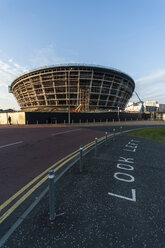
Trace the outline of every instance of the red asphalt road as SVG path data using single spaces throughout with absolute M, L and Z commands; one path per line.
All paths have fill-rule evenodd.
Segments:
M 84 145 L 92 141 L 97 137 L 102 137 L 105 132 L 92 130 L 69 127 L 61 127 L 23 128 L 11 128 L 0 128 L 0 205 L 24 186 L 33 179 L 56 162 L 67 155 L 78 149 L 80 145 Z M 14 143 L 18 142 L 22 140 L 22 143 L 4 147 L 3 146 Z

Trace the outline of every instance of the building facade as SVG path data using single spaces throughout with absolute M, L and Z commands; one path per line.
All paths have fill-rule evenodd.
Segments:
M 115 69 L 93 65 L 79 64 L 69 64 L 65 65 L 61 65 L 41 68 L 22 75 L 13 81 L 10 87 L 11 92 L 13 93 L 22 111 L 66 111 L 69 109 L 75 109 L 80 105 L 82 112 L 115 110 L 119 109 L 124 109 L 128 101 L 132 95 L 135 87 L 134 81 L 131 77 L 124 73 Z
M 165 104 L 159 104 L 158 101 L 147 101 L 142 103 L 140 102 L 137 103 L 133 102 L 129 102 L 126 106 L 125 111 L 128 112 L 140 112 L 142 107 L 143 104 L 143 107 L 143 112 L 165 112 Z

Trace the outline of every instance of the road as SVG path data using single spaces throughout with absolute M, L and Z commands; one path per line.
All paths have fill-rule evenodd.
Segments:
M 31 126 L 17 127 L 19 128 L 9 126 L 6 128 L 1 127 L 0 130 L 0 178 L 0 205 L 30 181 L 52 165 L 62 158 L 78 149 L 80 145 L 84 145 L 92 141 L 97 137 L 99 138 L 105 134 L 105 131 L 113 133 L 114 127 L 116 132 L 120 131 L 120 126 L 123 126 L 122 131 L 134 128 L 138 128 L 140 123 L 142 128 L 151 123 L 146 122 L 142 123 L 138 122 L 130 123 L 123 123 L 110 123 L 110 126 L 100 126 L 84 128 L 80 127 L 67 127 L 59 126 L 51 127 L 47 126 L 43 127 Z
M 73 127 L 40 127 L 36 128 L 32 127 L 25 127 L 21 128 L 9 127 L 9 128 L 0 128 L 0 160 L 1 158 L 0 167 L 0 227 L 2 228 L 0 232 L 6 232 L 10 226 L 20 215 L 33 201 L 32 193 L 37 191 L 35 190 L 40 188 L 47 179 L 48 174 L 48 170 L 50 167 L 55 168 L 58 166 L 58 161 L 65 160 L 67 155 L 71 154 L 81 146 L 79 145 L 85 145 L 95 139 L 95 137 L 100 137 L 104 135 L 104 131 L 91 130 Z
M 76 127 L 72 126 L 68 127 L 60 126 L 52 126 L 54 127 L 46 126 L 25 126 L 21 127 L 17 126 L 0 127 L 0 160 L 1 158 L 0 167 L 0 185 L 1 189 L 0 194 L 0 222 L 3 232 L 4 234 L 6 232 L 11 224 L 11 220 L 14 221 L 21 215 L 20 209 L 21 207 L 24 212 L 27 206 L 22 207 L 22 204 L 47 179 L 48 171 L 49 167 L 57 168 L 58 161 L 62 160 L 66 160 L 67 156 L 77 150 L 82 144 L 83 146 L 95 140 L 95 137 L 103 137 L 106 131 L 112 133 L 114 129 L 119 133 L 121 124 L 123 131 L 134 128 L 154 126 L 154 123 L 133 122 L 128 124 L 124 122 L 125 123 L 111 123 L 106 126 L 84 127 L 78 126 Z M 160 121 L 159 125 L 165 124 Z
M 111 139 L 106 143 L 98 147 L 97 156 L 94 150 L 84 157 L 84 168 L 81 174 L 79 170 L 79 161 L 59 179 L 55 184 L 55 209 L 57 216 L 53 224 L 49 221 L 48 198 L 47 193 L 26 217 L 21 216 L 20 221 L 22 221 L 19 226 L 13 225 L 9 232 L 9 238 L 4 247 L 4 248 L 19 247 L 124 247 L 144 247 L 165 248 L 164 236 L 165 230 L 164 220 L 165 216 L 164 179 L 165 174 L 164 165 L 165 161 L 164 156 L 165 143 L 136 138 L 122 134 L 116 135 L 115 139 Z M 94 131 L 100 129 L 104 132 L 111 131 L 113 127 L 93 127 Z M 120 127 L 115 126 L 115 130 L 119 131 Z M 5 229 L 5 224 L 2 228 Z M 17 210 L 14 215 L 18 212 Z
M 104 135 L 104 131 L 93 131 L 85 129 L 64 127 L 51 128 L 45 127 L 47 128 L 20 128 L 0 129 L 0 156 L 1 160 L 0 165 L 0 189 L 1 187 L 0 196 L 0 204 L 1 204 L 39 174 L 60 159 L 78 149 L 80 145 L 84 145 L 92 141 L 96 136 L 100 137 Z

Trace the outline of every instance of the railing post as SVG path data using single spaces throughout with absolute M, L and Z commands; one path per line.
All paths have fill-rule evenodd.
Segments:
M 51 221 L 55 220 L 56 216 L 55 211 L 55 196 L 54 181 L 54 170 L 50 169 L 52 170 L 49 170 L 49 214 L 50 218 L 49 216 L 50 221 Z
M 97 149 L 98 151 L 98 146 L 97 148 L 98 144 L 98 138 L 96 136 L 95 141 L 95 156 L 97 156 L 97 151 L 98 153 Z
M 115 127 L 113 130 L 113 140 L 115 140 Z
M 83 146 L 81 144 L 80 149 L 80 174 L 83 170 Z
M 105 132 L 106 144 L 106 146 L 108 141 L 107 137 L 108 133 L 106 132 Z

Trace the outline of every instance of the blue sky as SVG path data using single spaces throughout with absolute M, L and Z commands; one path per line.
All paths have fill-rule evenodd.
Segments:
M 156 100 L 160 103 L 165 103 L 165 0 L 159 0 L 78 0 L 22 0 L 0 0 L 0 109 L 11 108 L 19 109 L 16 101 L 12 95 L 8 93 L 7 87 L 16 77 L 25 72 L 42 66 L 63 63 L 85 63 L 109 66 L 120 70 L 130 75 L 136 81 L 136 89 L 142 100 Z M 138 101 L 137 97 L 133 96 L 133 100 Z

